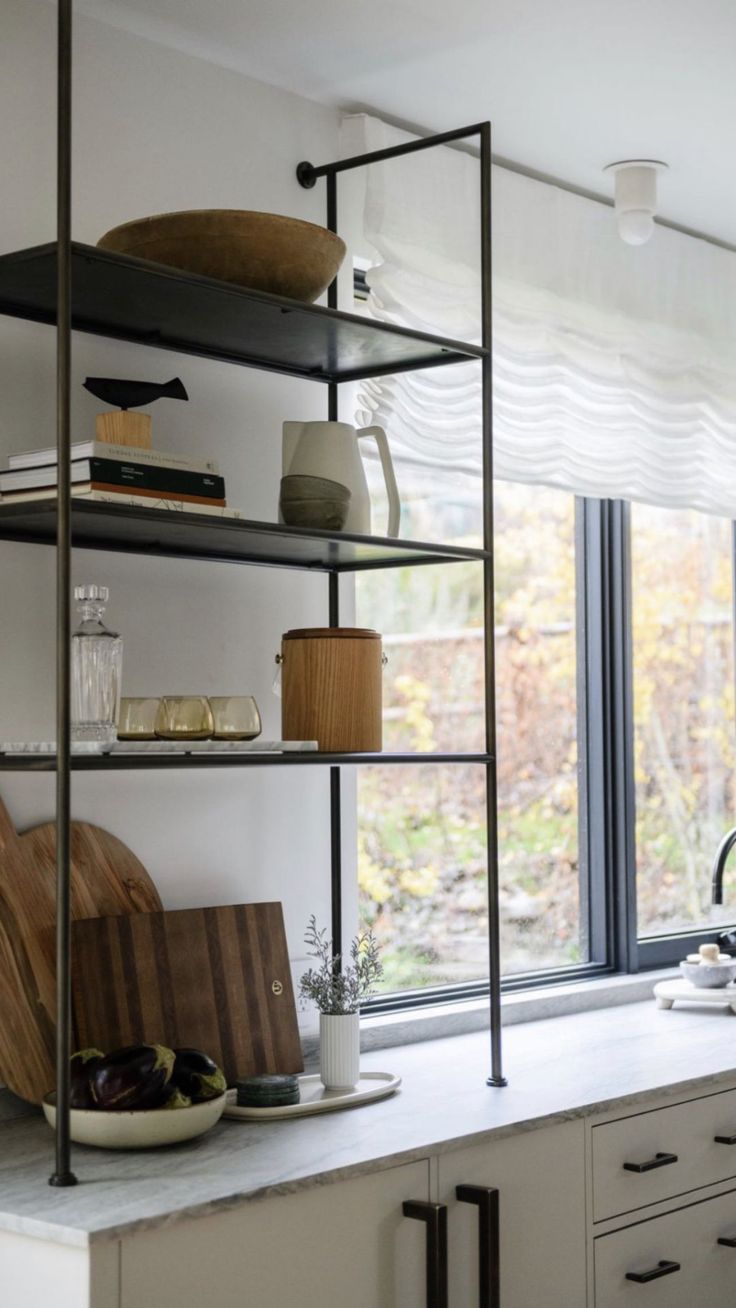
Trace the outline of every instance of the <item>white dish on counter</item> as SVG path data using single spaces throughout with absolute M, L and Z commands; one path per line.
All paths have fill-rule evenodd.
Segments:
M 223 1094 L 216 1098 L 184 1108 L 123 1111 L 71 1109 L 71 1138 L 74 1143 L 115 1150 L 145 1149 L 180 1143 L 204 1134 L 214 1126 L 222 1115 L 226 1105 L 227 1095 Z M 47 1095 L 43 1101 L 43 1109 L 47 1122 L 54 1129 L 56 1120 L 55 1095 Z
M 237 1101 L 237 1091 L 233 1089 L 227 1092 L 224 1116 L 230 1119 L 245 1121 L 277 1120 L 300 1117 L 355 1107 L 385 1098 L 394 1093 L 401 1086 L 401 1078 L 393 1074 L 377 1072 L 366 1072 L 361 1075 L 355 1088 L 347 1090 L 326 1090 L 319 1075 L 299 1075 L 300 1103 L 265 1108 L 238 1106 Z

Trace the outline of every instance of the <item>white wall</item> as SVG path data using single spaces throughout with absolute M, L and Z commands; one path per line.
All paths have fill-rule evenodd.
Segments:
M 337 154 L 337 118 L 333 111 L 196 59 L 82 18 L 76 23 L 74 95 L 74 238 L 91 243 L 119 221 L 164 210 L 215 206 L 252 207 L 323 221 L 324 194 L 299 188 L 293 170 L 302 157 L 322 161 Z M 290 952 L 298 957 L 305 923 L 311 911 L 329 923 L 328 777 L 325 770 L 256 770 L 74 776 L 73 813 L 110 829 L 129 844 L 150 871 L 168 908 L 272 898 L 284 901 Z M 279 736 L 279 705 L 270 690 L 282 630 L 327 622 L 327 580 L 272 570 L 77 551 L 74 557 L 74 580 L 102 582 L 111 588 L 110 623 L 125 635 L 124 694 L 255 693 L 261 707 L 266 738 Z M 178 373 L 189 391 L 191 403 L 160 402 L 154 410 L 154 445 L 174 450 L 215 452 L 226 476 L 229 502 L 256 518 L 275 520 L 283 417 L 325 417 L 326 393 L 320 386 L 78 334 L 73 339 L 73 423 L 76 438 L 90 436 L 99 403 L 80 388 L 86 374 L 166 379 Z M 4 0 L 0 49 L 0 251 L 54 239 L 55 9 L 37 0 Z M 0 544 L 0 739 L 51 738 L 53 731 L 54 551 L 46 547 Z M 54 442 L 54 332 L 48 328 L 0 318 L 0 464 L 9 452 Z M 19 829 L 48 818 L 53 812 L 53 779 L 1 774 L 0 791 Z

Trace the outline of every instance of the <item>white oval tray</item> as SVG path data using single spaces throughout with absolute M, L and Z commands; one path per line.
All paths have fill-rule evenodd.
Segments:
M 224 1117 L 245 1121 L 275 1120 L 316 1114 L 354 1107 L 384 1098 L 394 1093 L 401 1084 L 401 1078 L 393 1073 L 367 1072 L 362 1074 L 355 1088 L 347 1091 L 325 1090 L 319 1075 L 303 1075 L 298 1078 L 301 1098 L 299 1103 L 289 1105 L 263 1108 L 238 1106 L 236 1089 L 228 1091 Z

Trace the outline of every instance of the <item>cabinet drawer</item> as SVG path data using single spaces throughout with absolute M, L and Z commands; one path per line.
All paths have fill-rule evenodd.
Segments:
M 595 1308 L 691 1308 L 705 1296 L 712 1302 L 732 1303 L 736 1271 L 736 1249 L 718 1244 L 720 1238 L 736 1238 L 736 1190 L 713 1199 L 706 1200 L 605 1236 L 598 1236 L 595 1241 Z M 662 1270 L 660 1263 L 679 1265 L 679 1270 L 639 1282 L 627 1279 L 627 1273 L 640 1275 Z
M 592 1129 L 594 1221 L 598 1221 L 632 1211 L 736 1175 L 736 1091 L 728 1091 L 596 1126 Z M 717 1136 L 734 1140 L 733 1144 L 715 1141 Z

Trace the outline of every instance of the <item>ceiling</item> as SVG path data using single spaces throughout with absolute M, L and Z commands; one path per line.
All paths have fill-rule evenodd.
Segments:
M 660 211 L 670 220 L 736 245 L 736 168 L 732 163 L 736 108 L 736 6 L 732 0 L 549 0 L 285 0 L 76 0 L 76 10 L 343 109 L 365 108 L 432 131 L 488 118 L 493 121 L 495 154 L 588 191 L 610 193 L 610 183 L 600 171 L 610 161 L 633 157 L 662 158 L 671 168 L 660 183 Z

